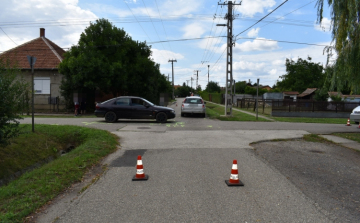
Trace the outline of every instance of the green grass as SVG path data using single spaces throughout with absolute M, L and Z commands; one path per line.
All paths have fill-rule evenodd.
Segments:
M 306 134 L 308 135 L 304 135 L 303 138 L 306 141 L 313 142 L 328 143 L 330 142 L 331 144 L 332 142 L 326 139 L 315 134 Z
M 259 113 L 259 114 L 270 118 L 276 121 L 283 122 L 288 122 L 307 123 L 316 123 L 335 124 L 344 124 L 344 126 L 347 122 L 347 119 L 345 118 L 317 118 L 299 117 L 274 117 L 268 114 L 267 114 L 270 110 L 271 112 L 271 108 L 264 108 L 268 111 L 264 114 L 261 114 L 260 112 L 262 112 L 262 108 L 260 109 L 259 107 Z M 251 109 L 238 108 L 236 109 L 242 110 L 256 114 L 255 113 L 252 108 Z M 353 121 L 352 124 L 355 124 Z
M 225 111 L 223 106 L 220 106 L 216 104 L 208 103 L 207 103 L 206 107 L 206 111 L 207 117 L 214 119 L 217 119 L 223 121 L 256 121 L 256 117 L 251 115 L 247 114 L 234 110 L 231 112 L 233 113 L 232 117 L 222 117 L 223 114 L 224 116 Z M 268 122 L 268 120 L 258 117 L 258 121 L 264 121 Z
M 358 133 L 336 133 L 332 134 L 334 135 L 345 138 L 351 140 L 356 141 L 360 143 L 360 134 Z
M 290 122 L 309 123 L 317 123 L 334 124 L 344 124 L 344 126 L 347 122 L 347 119 L 343 118 L 316 118 L 298 117 L 270 117 L 273 119 L 277 121 L 284 122 Z
M 21 125 L 23 134 L 12 141 L 12 145 L 5 147 L 0 147 L 1 152 L 0 156 L 1 170 L 6 169 L 3 173 L 5 175 L 15 172 L 20 169 L 39 161 L 48 156 L 56 156 L 57 150 L 64 148 L 64 144 L 73 143 L 78 146 L 74 150 L 30 172 L 24 174 L 16 180 L 12 181 L 8 185 L 0 187 L 0 222 L 23 222 L 25 217 L 34 212 L 39 208 L 51 200 L 75 182 L 79 182 L 87 169 L 96 164 L 106 155 L 116 150 L 118 143 L 118 138 L 104 130 L 98 130 L 75 126 L 59 126 L 37 125 L 35 133 L 31 133 L 31 125 Z
M 98 118 L 93 114 L 89 114 L 88 116 L 88 114 L 76 116 L 73 115 L 75 114 L 66 114 L 62 115 L 58 114 L 60 115 L 35 115 L 34 118 Z M 32 118 L 32 115 L 21 115 L 22 118 Z

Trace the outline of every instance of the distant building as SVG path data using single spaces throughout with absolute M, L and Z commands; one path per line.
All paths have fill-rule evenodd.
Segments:
M 60 94 L 60 86 L 63 76 L 58 71 L 58 66 L 63 59 L 64 50 L 50 40 L 45 37 L 45 29 L 40 27 L 40 36 L 37 38 L 11 49 L 0 54 L 1 59 L 10 61 L 11 65 L 17 65 L 26 80 L 31 84 L 31 69 L 27 57 L 28 55 L 36 57 L 36 61 L 34 67 L 34 88 L 35 92 L 34 103 L 34 108 L 36 112 L 43 111 L 48 111 L 54 109 L 53 105 L 49 104 L 49 98 L 59 98 L 58 105 L 54 108 L 64 109 L 65 105 Z
M 283 98 L 284 100 L 288 99 L 286 100 L 292 99 L 290 100 L 296 101 L 297 99 L 298 94 L 299 96 L 299 92 L 295 91 L 285 91 L 287 92 L 283 92 Z
M 301 100 L 313 100 L 315 95 L 315 93 L 317 89 L 318 88 L 307 88 L 304 92 L 298 95 L 297 96 L 298 99 Z

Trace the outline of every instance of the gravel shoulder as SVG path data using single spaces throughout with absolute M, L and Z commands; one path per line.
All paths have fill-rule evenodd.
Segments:
M 335 222 L 357 222 L 360 218 L 360 153 L 356 151 L 333 144 L 329 143 L 323 143 L 307 142 L 303 140 L 294 140 L 290 141 L 265 142 L 252 144 L 254 148 L 253 153 L 271 167 L 274 168 L 282 174 L 298 188 L 309 198 L 315 202 L 321 208 L 331 214 L 330 218 Z

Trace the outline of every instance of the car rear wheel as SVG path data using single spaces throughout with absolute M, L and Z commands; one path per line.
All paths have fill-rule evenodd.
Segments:
M 161 123 L 165 123 L 167 120 L 167 115 L 165 113 L 161 112 L 157 114 L 156 117 L 156 121 Z
M 111 123 L 115 122 L 117 119 L 117 117 L 115 113 L 111 111 L 109 113 L 108 111 L 105 115 L 105 121 Z

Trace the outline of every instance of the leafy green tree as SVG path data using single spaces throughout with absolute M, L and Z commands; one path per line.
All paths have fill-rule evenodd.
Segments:
M 286 59 L 286 74 L 279 77 L 281 80 L 277 82 L 277 87 L 283 91 L 295 91 L 302 92 L 308 88 L 321 88 L 324 84 L 325 78 L 325 74 L 323 71 L 323 66 L 319 63 L 315 63 L 311 62 L 311 57 L 309 57 L 305 60 L 299 58 L 297 62 L 290 59 Z
M 187 86 L 184 82 L 182 86 L 177 88 L 175 92 L 175 96 L 176 95 L 179 97 L 185 97 L 190 96 L 191 93 L 189 92 L 194 92 L 194 89 L 188 86 Z
M 331 20 L 332 18 L 331 28 L 334 47 L 326 47 L 325 49 L 330 57 L 332 54 L 332 50 L 335 50 L 338 57 L 333 65 L 334 69 L 331 76 L 328 77 L 330 81 L 330 90 L 334 90 L 335 86 L 340 93 L 346 86 L 351 89 L 352 93 L 357 94 L 360 92 L 360 21 L 360 4 L 359 0 L 327 0 L 328 4 L 331 10 Z M 318 22 L 323 21 L 323 16 L 324 0 L 317 0 L 318 12 Z
M 16 137 L 19 132 L 19 119 L 22 119 L 20 115 L 24 110 L 24 100 L 29 90 L 29 85 L 23 78 L 20 74 L 20 70 L 15 67 L 10 66 L 10 61 L 5 61 L 0 59 L 0 144 L 7 144 L 11 138 Z
M 247 86 L 246 82 L 244 81 L 239 81 L 241 82 L 236 82 L 235 85 L 235 92 L 238 94 L 243 94 L 245 93 L 245 89 Z
M 209 81 L 209 82 L 206 87 L 205 91 L 206 91 L 210 93 L 220 93 L 221 89 L 218 83 L 217 82 Z
M 144 42 L 135 41 L 122 29 L 115 27 L 107 19 L 99 19 L 84 30 L 80 37 L 78 44 L 65 53 L 64 59 L 59 66 L 59 70 L 65 77 L 61 86 L 62 94 L 70 106 L 72 103 L 72 96 L 73 92 L 95 92 L 97 89 L 105 93 L 111 93 L 114 97 L 120 95 L 135 95 L 144 97 L 154 102 L 158 102 L 160 92 L 166 93 L 170 93 L 171 89 L 170 83 L 166 82 L 166 77 L 159 72 L 159 65 L 150 59 L 151 53 L 151 48 Z

